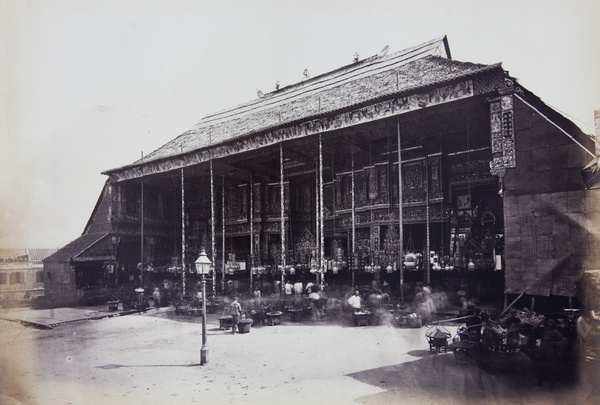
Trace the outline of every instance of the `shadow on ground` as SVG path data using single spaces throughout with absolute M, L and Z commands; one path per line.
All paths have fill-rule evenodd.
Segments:
M 381 388 L 384 392 L 358 398 L 354 401 L 363 404 L 374 405 L 403 403 L 412 404 L 543 404 L 559 404 L 574 403 L 574 386 L 562 386 L 552 390 L 534 386 L 530 376 L 521 374 L 518 370 L 512 373 L 482 370 L 475 362 L 461 358 L 457 361 L 453 353 L 436 354 L 421 350 L 406 353 L 414 357 L 422 357 L 416 361 L 349 374 L 348 376 L 362 382 Z

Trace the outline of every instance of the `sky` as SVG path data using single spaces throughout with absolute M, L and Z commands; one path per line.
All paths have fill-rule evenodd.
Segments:
M 600 0 L 557 1 L 551 0 L 486 2 L 478 0 L 429 1 L 379 0 L 232 1 L 194 0 L 0 0 L 0 248 L 59 248 L 82 234 L 107 177 L 100 172 L 134 162 L 192 127 L 206 115 L 257 98 L 257 91 L 270 92 L 279 80 L 282 87 L 300 81 L 305 68 L 314 76 L 350 63 L 357 52 L 361 59 L 374 55 L 388 45 L 392 53 L 447 34 L 454 60 L 488 64 L 500 62 L 518 82 L 575 122 L 585 133 L 594 133 L 594 109 L 600 109 Z

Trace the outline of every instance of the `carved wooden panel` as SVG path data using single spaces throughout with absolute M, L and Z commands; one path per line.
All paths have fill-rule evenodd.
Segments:
M 253 184 L 253 206 L 254 216 L 255 218 L 260 215 L 261 211 L 262 203 L 262 186 L 260 183 L 257 183 Z
M 426 196 L 424 172 L 424 160 L 420 160 L 415 162 L 404 164 L 402 165 L 403 185 L 403 203 L 421 203 L 426 200 Z
M 308 229 L 309 228 L 305 228 L 297 242 L 294 247 L 294 258 L 296 263 L 308 265 L 312 256 L 313 252 L 316 252 L 316 239 Z
M 429 196 L 430 200 L 434 199 L 443 198 L 442 183 L 441 160 L 441 156 L 434 156 L 428 158 L 429 170 Z
M 366 178 L 368 193 L 368 197 L 370 200 L 374 200 L 378 197 L 379 185 L 377 169 L 374 167 L 370 167 L 365 170 L 366 174 Z

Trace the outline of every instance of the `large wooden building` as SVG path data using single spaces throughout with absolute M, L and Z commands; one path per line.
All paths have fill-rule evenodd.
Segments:
M 404 283 L 422 282 L 442 286 L 448 275 L 461 271 L 478 281 L 477 296 L 527 293 L 532 296 L 574 296 L 574 283 L 581 271 L 592 268 L 600 256 L 597 232 L 590 225 L 600 217 L 597 191 L 584 189 L 580 171 L 595 157 L 594 141 L 512 78 L 499 64 L 486 65 L 453 60 L 445 36 L 391 55 L 383 53 L 276 90 L 244 104 L 205 117 L 193 128 L 136 162 L 104 172 L 109 177 L 83 235 L 43 262 L 52 276 L 48 287 L 62 297 L 86 286 L 150 283 L 167 278 L 184 281 L 192 275 L 194 261 L 203 248 L 215 264 L 212 287 L 218 293 L 228 280 L 250 282 L 299 277 L 314 279 L 323 285 L 332 283 L 359 284 L 375 279 L 398 295 L 404 295 Z

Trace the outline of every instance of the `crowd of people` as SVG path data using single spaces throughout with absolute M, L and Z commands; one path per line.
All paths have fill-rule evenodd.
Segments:
M 506 310 L 500 317 L 477 308 L 475 300 L 468 298 L 464 287 L 450 295 L 441 288 L 436 288 L 417 282 L 403 307 L 405 312 L 420 317 L 424 326 L 434 322 L 434 315 L 449 308 L 467 316 L 465 320 L 465 330 L 469 341 L 476 343 L 474 354 L 479 362 L 485 366 L 502 365 L 502 360 L 496 363 L 499 353 L 513 354 L 510 367 L 517 367 L 519 373 L 530 372 L 536 384 L 552 387 L 566 375 L 574 371 L 575 362 L 581 363 L 582 377 L 592 381 L 595 391 L 599 391 L 600 359 L 600 315 L 587 308 L 578 318 L 576 312 L 569 317 L 544 316 L 535 313 L 527 308 Z M 391 298 L 386 285 L 380 285 L 377 280 L 351 289 L 340 285 L 325 286 L 299 278 L 278 280 L 267 286 L 260 282 L 255 283 L 250 294 L 228 281 L 224 293 L 218 297 L 222 306 L 231 317 L 234 325 L 244 315 L 251 317 L 255 323 L 266 319 L 265 313 L 302 308 L 303 315 L 314 321 L 324 320 L 328 316 L 335 320 L 337 315 L 347 315 L 379 310 L 389 314 L 389 308 L 397 306 L 398 300 Z M 180 285 L 166 280 L 161 284 L 152 287 L 151 300 L 157 308 L 183 301 Z M 198 285 L 190 285 L 191 300 L 200 306 L 204 298 Z
M 553 389 L 557 381 L 569 378 L 576 372 L 575 339 L 575 326 L 573 319 L 565 316 L 559 317 L 555 314 L 545 316 L 534 313 L 525 307 L 521 310 L 511 309 L 499 317 L 494 317 L 476 307 L 465 320 L 465 327 L 458 329 L 462 340 L 474 343 L 468 352 L 481 366 L 511 372 L 531 378 L 535 384 Z

